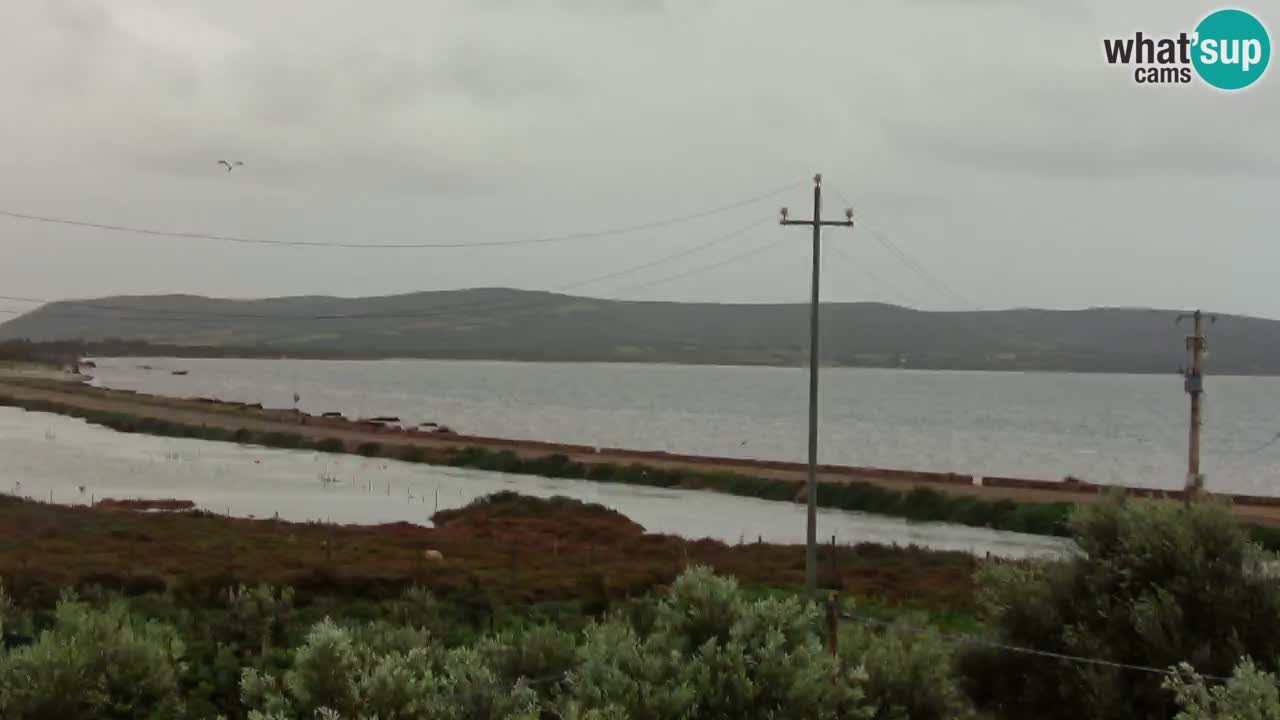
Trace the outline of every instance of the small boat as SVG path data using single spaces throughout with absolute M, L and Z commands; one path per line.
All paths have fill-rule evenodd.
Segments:
M 183 376 L 188 375 L 189 371 L 183 370 L 175 370 L 170 374 L 177 376 Z

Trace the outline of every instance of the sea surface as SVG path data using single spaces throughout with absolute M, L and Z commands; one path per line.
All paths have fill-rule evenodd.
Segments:
M 604 505 L 625 514 L 651 532 L 734 543 L 760 541 L 802 545 L 805 534 L 804 506 L 694 491 L 649 488 L 458 469 L 359 457 L 120 433 L 69 417 L 0 407 L 0 492 L 64 504 L 87 504 L 105 498 L 173 498 L 191 500 L 202 509 L 234 516 L 359 524 L 373 524 L 402 521 L 428 526 L 435 510 L 460 507 L 481 496 L 505 490 L 541 497 L 564 496 Z M 1051 556 L 1071 551 L 1073 544 L 1061 539 L 940 524 L 911 524 L 905 520 L 823 509 L 818 516 L 818 530 L 823 542 L 909 545 L 1006 557 Z
M 295 406 L 312 413 L 339 411 L 350 417 L 397 416 L 409 424 L 437 421 L 463 433 L 619 447 L 798 461 L 807 459 L 807 368 L 393 360 L 385 361 L 97 358 L 95 384 L 175 396 L 207 396 L 284 408 Z M 1056 480 L 1070 475 L 1093 482 L 1173 489 L 1183 486 L 1187 470 L 1188 399 L 1180 376 L 919 371 L 839 368 L 820 372 L 820 462 Z M 1280 378 L 1209 377 L 1205 381 L 1202 471 L 1211 490 L 1280 496 Z

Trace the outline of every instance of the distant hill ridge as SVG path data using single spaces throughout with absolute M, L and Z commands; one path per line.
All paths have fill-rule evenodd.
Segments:
M 390 357 L 800 365 L 807 360 L 808 307 L 804 304 L 729 304 L 617 301 L 498 287 L 359 298 L 305 296 L 247 300 L 216 299 L 189 295 L 125 296 L 52 303 L 0 325 L 0 340 L 115 342 L 121 351 L 145 343 L 183 354 L 365 358 Z M 823 306 L 822 358 L 826 365 L 986 370 L 1173 373 L 1185 363 L 1184 337 L 1189 328 L 1174 323 L 1178 311 L 1134 308 L 1096 308 L 1084 310 L 921 311 L 882 303 L 828 303 Z M 1222 314 L 1209 329 L 1208 371 L 1220 374 L 1280 374 L 1280 321 Z

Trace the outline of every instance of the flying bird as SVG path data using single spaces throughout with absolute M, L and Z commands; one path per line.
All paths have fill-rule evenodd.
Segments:
M 218 164 L 226 166 L 228 172 L 231 172 L 234 167 L 244 166 L 242 161 L 235 161 L 219 160 Z

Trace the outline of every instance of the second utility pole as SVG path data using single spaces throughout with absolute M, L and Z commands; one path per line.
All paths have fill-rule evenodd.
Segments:
M 1193 334 L 1186 337 L 1186 346 L 1190 354 L 1191 367 L 1185 371 L 1184 389 L 1190 396 L 1190 408 L 1188 450 L 1188 471 L 1185 486 L 1185 497 L 1188 502 L 1203 489 L 1203 476 L 1200 472 L 1201 401 L 1203 392 L 1203 371 L 1202 362 L 1205 345 L 1202 323 L 1202 313 L 1197 309 L 1194 313 L 1178 315 L 1178 322 L 1189 317 L 1193 320 Z M 1217 317 L 1211 317 L 1210 321 L 1215 322 Z
M 817 485 L 816 475 L 817 455 L 819 344 L 819 292 L 821 249 L 821 227 L 826 226 L 852 227 L 852 209 L 847 209 L 845 221 L 822 221 L 821 216 L 821 173 L 814 176 L 814 201 L 813 216 L 811 220 L 789 220 L 787 207 L 781 210 L 781 225 L 810 225 L 813 229 L 812 279 L 810 313 L 810 353 L 808 449 L 806 559 L 805 566 L 806 589 L 811 595 L 816 591 L 817 581 L 816 527 Z

